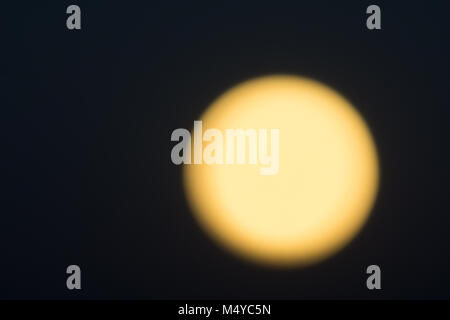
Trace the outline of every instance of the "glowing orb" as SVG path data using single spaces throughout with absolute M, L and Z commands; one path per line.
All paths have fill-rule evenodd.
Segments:
M 335 91 L 317 81 L 291 76 L 268 76 L 244 82 L 224 93 L 202 114 L 203 132 L 211 127 L 222 130 L 238 128 L 269 129 L 279 129 L 279 171 L 273 175 L 260 175 L 260 165 L 250 164 L 193 164 L 183 166 L 186 194 L 194 215 L 207 233 L 225 248 L 241 257 L 270 265 L 285 266 L 310 264 L 321 260 L 338 251 L 354 237 L 366 221 L 374 202 L 378 186 L 378 162 L 374 141 L 363 119 L 351 104 Z

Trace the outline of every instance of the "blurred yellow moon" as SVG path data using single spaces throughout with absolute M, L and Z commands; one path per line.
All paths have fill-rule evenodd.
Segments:
M 260 175 L 259 166 L 248 164 L 231 165 L 207 164 L 192 164 L 183 166 L 184 185 L 188 201 L 196 218 L 205 231 L 223 247 L 231 252 L 248 260 L 272 266 L 291 266 L 308 265 L 325 259 L 345 246 L 358 232 L 367 220 L 377 193 L 379 172 L 376 148 L 370 132 L 363 118 L 349 102 L 334 90 L 316 81 L 296 76 L 279 75 L 256 78 L 233 87 L 215 100 L 201 117 L 204 131 L 210 128 L 225 130 L 230 128 L 279 129 L 279 169 L 276 175 Z

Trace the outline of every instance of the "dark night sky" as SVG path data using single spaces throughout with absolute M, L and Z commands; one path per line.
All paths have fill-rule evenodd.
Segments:
M 0 214 L 0 298 L 263 298 L 284 299 L 327 298 L 450 298 L 449 167 L 450 112 L 449 107 L 450 36 L 449 6 L 440 1 L 375 1 L 382 9 L 382 31 L 368 31 L 365 26 L 365 10 L 372 2 L 305 1 L 244 3 L 237 1 L 194 3 L 190 1 L 139 2 L 121 1 L 46 1 L 28 3 L 18 1 L 2 5 L 1 87 L 2 177 L 3 190 Z M 356 106 L 370 126 L 380 155 L 381 183 L 377 202 L 367 225 L 345 249 L 322 263 L 307 268 L 284 270 L 264 268 L 230 256 L 207 237 L 195 222 L 187 206 L 181 183 L 181 169 L 170 162 L 170 133 L 178 127 L 189 128 L 208 104 L 229 87 L 252 77 L 275 73 L 298 74 L 316 79 L 338 90 Z M 367 291 L 365 268 L 372 263 L 380 265 L 382 272 L 382 291 Z M 77 263 L 82 269 L 82 291 L 67 291 L 65 267 Z M 71 3 L 80 5 L 82 12 L 82 31 L 66 30 L 66 7 Z

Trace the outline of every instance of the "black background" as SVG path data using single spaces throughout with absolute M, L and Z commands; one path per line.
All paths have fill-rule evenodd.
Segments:
M 139 2 L 123 1 L 49 1 L 29 2 L 2 3 L 1 88 L 2 176 L 3 190 L 0 211 L 0 298 L 159 298 L 189 299 L 203 298 L 252 299 L 369 298 L 450 298 L 449 173 L 449 30 L 449 7 L 442 1 L 376 1 L 382 12 L 382 30 L 370 31 L 365 26 L 369 1 L 340 2 L 334 1 L 248 2 L 236 1 L 195 3 L 190 1 Z M 376 204 L 369 221 L 358 236 L 342 251 L 322 263 L 307 268 L 284 270 L 266 268 L 237 259 L 221 249 L 203 233 L 194 220 L 187 206 L 181 182 L 181 168 L 170 162 L 170 133 L 178 127 L 189 128 L 208 104 L 229 87 L 253 77 L 276 73 L 298 74 L 316 79 L 336 89 L 357 106 L 372 130 L 380 156 L 381 184 Z M 81 265 L 82 273 L 82 291 L 69 291 L 66 287 L 66 267 L 71 264 Z M 377 263 L 382 269 L 382 291 L 367 291 L 365 268 Z M 66 7 L 71 4 L 80 5 L 82 13 L 82 30 L 72 32 L 66 28 Z

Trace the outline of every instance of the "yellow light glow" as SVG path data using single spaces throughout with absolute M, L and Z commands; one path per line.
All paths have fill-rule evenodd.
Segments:
M 279 129 L 279 172 L 274 175 L 261 175 L 257 164 L 221 165 L 193 164 L 184 166 L 184 182 L 188 200 L 197 219 L 207 232 L 223 246 L 239 256 L 269 265 L 284 266 L 294 266 L 315 263 L 336 252 L 349 242 L 361 228 L 367 219 L 374 202 L 378 186 L 378 161 L 373 139 L 364 121 L 351 104 L 335 91 L 318 82 L 301 77 L 280 75 L 257 78 L 243 83 L 231 89 L 218 98 L 202 115 L 203 129 L 216 128 L 224 131 L 231 128 Z

